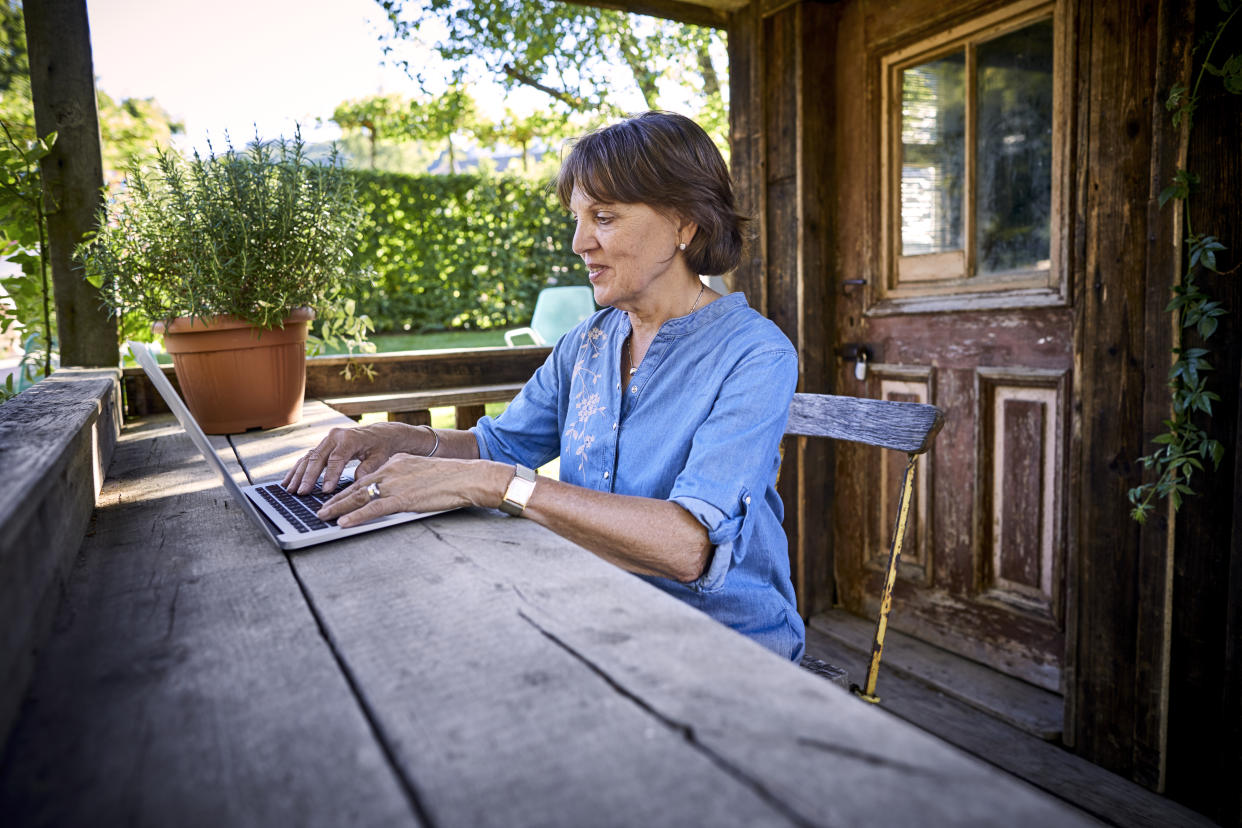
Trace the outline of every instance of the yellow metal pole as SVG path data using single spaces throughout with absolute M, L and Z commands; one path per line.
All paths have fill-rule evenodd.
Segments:
M 861 689 L 856 686 L 852 689 L 861 698 L 871 703 L 879 703 L 880 699 L 875 693 L 888 617 L 891 607 L 900 554 L 907 527 L 911 496 L 915 474 L 917 455 L 909 454 L 899 505 L 897 522 L 890 546 L 889 561 L 882 593 L 878 620 L 865 687 Z

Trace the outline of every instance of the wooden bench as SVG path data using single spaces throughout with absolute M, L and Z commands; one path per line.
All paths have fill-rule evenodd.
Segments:
M 508 402 L 518 394 L 524 383 L 515 382 L 498 384 L 423 390 L 413 392 L 325 397 L 322 401 L 347 416 L 357 420 L 362 414 L 385 412 L 389 421 L 420 425 L 431 425 L 429 408 L 454 406 L 457 429 L 471 428 L 485 414 L 485 403 Z

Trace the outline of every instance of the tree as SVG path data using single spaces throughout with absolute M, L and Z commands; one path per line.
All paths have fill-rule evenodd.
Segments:
M 369 147 L 369 167 L 375 170 L 377 143 L 383 139 L 403 140 L 409 137 L 410 102 L 402 96 L 388 93 L 344 102 L 337 106 L 331 120 L 344 130 L 361 130 L 366 136 Z
M 530 173 L 530 161 L 529 157 L 531 146 L 538 140 L 542 140 L 546 145 L 550 145 L 563 136 L 562 121 L 546 110 L 539 110 L 524 116 L 517 114 L 507 107 L 504 116 L 485 133 L 479 135 L 481 143 L 493 147 L 504 145 L 519 150 L 523 173 Z
M 479 116 L 476 103 L 464 84 L 459 82 L 454 84 L 443 94 L 428 97 L 424 100 L 411 102 L 408 119 L 410 135 L 416 139 L 435 144 L 444 142 L 447 149 L 448 168 L 450 173 L 457 171 L 453 137 L 464 138 L 468 135 L 488 134 L 491 126 Z
M 417 45 L 433 49 L 456 79 L 480 69 L 510 90 L 522 86 L 538 90 L 550 98 L 552 109 L 563 122 L 575 119 L 583 125 L 616 116 L 628 110 L 625 101 L 637 91 L 648 108 L 657 108 L 671 100 L 680 108 L 689 107 L 722 147 L 727 144 L 724 93 L 717 62 L 724 49 L 724 36 L 716 30 L 553 0 L 376 0 L 386 15 L 392 30 L 384 36 L 386 55 L 426 87 L 425 62 L 416 67 L 402 55 L 404 46 Z M 633 85 L 623 90 L 611 67 L 625 66 Z

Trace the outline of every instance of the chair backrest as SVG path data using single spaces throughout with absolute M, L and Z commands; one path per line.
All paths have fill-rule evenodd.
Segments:
M 944 422 L 943 412 L 935 406 L 919 403 L 869 399 L 819 394 L 797 393 L 791 403 L 786 435 L 818 436 L 863 443 L 919 455 L 927 451 Z
M 549 344 L 553 343 L 572 328 L 596 311 L 592 287 L 582 286 L 560 286 L 544 288 L 538 295 L 532 319 L 531 326 Z
M 866 680 L 863 686 L 852 685 L 851 690 L 871 704 L 881 701 L 875 692 L 887 623 L 911 501 L 917 456 L 926 452 L 944 422 L 943 412 L 937 407 L 919 403 L 890 401 L 817 394 L 794 394 L 786 430 L 787 435 L 824 437 L 861 443 L 904 452 L 909 456 L 902 482 L 898 504 L 898 519 L 891 538 L 889 559 L 880 599 L 876 631 Z

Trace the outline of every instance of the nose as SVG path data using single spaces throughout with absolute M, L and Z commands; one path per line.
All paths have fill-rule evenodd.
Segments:
M 580 256 L 592 249 L 596 246 L 594 236 L 590 229 L 590 225 L 585 222 L 578 222 L 575 226 L 575 230 L 572 238 L 571 247 L 574 253 Z

